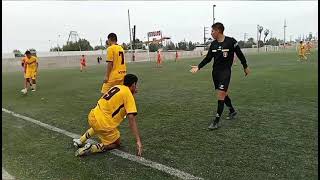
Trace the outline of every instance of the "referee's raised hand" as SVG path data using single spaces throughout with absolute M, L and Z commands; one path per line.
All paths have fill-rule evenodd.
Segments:
M 191 70 L 190 71 L 191 73 L 195 73 L 199 70 L 198 66 L 191 66 L 190 64 Z

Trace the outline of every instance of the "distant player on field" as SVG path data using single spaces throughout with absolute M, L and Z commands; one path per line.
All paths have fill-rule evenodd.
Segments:
M 96 153 L 117 148 L 120 146 L 120 133 L 118 127 L 126 115 L 129 121 L 129 126 L 136 140 L 137 150 L 137 155 L 141 156 L 143 148 L 136 120 L 137 110 L 133 94 L 137 93 L 137 85 L 138 79 L 135 75 L 131 74 L 127 74 L 124 78 L 124 85 L 117 85 L 113 87 L 105 94 L 99 99 L 96 107 L 90 111 L 88 117 L 88 121 L 90 128 L 82 135 L 80 139 L 73 139 L 73 142 L 76 147 L 81 147 L 76 151 L 75 155 L 78 156 L 86 155 L 90 153 Z M 101 143 L 93 145 L 89 143 L 85 144 L 88 139 L 95 135 L 99 136 Z
M 25 53 L 26 57 L 24 60 L 25 78 L 24 90 L 23 88 L 21 91 L 22 93 L 26 94 L 28 90 L 28 86 L 29 84 L 32 89 L 32 91 L 36 91 L 36 77 L 38 69 L 38 61 L 37 57 L 33 56 L 32 56 L 30 51 L 26 51 Z M 32 80 L 32 84 L 31 86 L 31 82 Z
M 26 68 L 25 64 L 26 60 L 27 57 L 25 55 L 21 60 L 21 64 L 24 77 L 25 79 Z M 31 81 L 29 81 L 29 85 L 31 88 L 32 91 L 32 85 Z
M 297 61 L 301 60 L 299 61 L 306 60 L 307 60 L 307 58 L 305 54 L 306 52 L 306 48 L 304 44 L 303 45 L 303 41 L 300 41 L 300 44 L 298 46 L 298 50 L 299 60 Z
M 80 59 L 80 70 L 82 73 L 83 69 L 84 71 L 86 67 L 86 59 L 84 55 L 82 55 Z
M 157 52 L 157 64 L 156 62 L 157 67 L 161 67 L 162 61 L 161 53 L 160 52 L 160 48 Z
M 108 92 L 110 88 L 116 85 L 120 85 L 123 84 L 123 80 L 125 75 L 126 75 L 127 69 L 126 71 L 125 57 L 123 47 L 117 44 L 117 35 L 114 33 L 110 33 L 107 38 L 108 38 L 107 42 L 106 42 L 109 46 L 107 49 L 107 64 L 105 77 L 103 83 L 101 90 L 101 93 L 104 94 Z
M 196 73 L 214 58 L 213 69 L 212 74 L 213 82 L 214 86 L 217 91 L 217 96 L 218 102 L 217 111 L 215 117 L 208 128 L 211 130 L 213 129 L 217 129 L 223 110 L 225 103 L 229 110 L 229 114 L 227 119 L 233 119 L 237 113 L 232 105 L 231 100 L 228 94 L 230 80 L 231 78 L 231 68 L 233 61 L 235 52 L 244 68 L 245 77 L 249 74 L 249 70 L 246 59 L 241 50 L 237 42 L 234 38 L 223 35 L 224 29 L 223 23 L 216 23 L 212 25 L 212 26 L 211 36 L 215 39 L 211 44 L 206 57 L 202 60 L 198 66 L 192 66 L 191 72 Z
M 178 59 L 178 52 L 176 50 L 175 57 L 175 61 L 179 60 Z

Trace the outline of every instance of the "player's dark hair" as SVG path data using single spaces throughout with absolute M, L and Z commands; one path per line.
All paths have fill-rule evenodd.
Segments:
M 28 49 L 25 53 L 27 56 L 28 54 L 31 55 L 31 53 Z
M 222 34 L 224 31 L 224 25 L 222 23 L 218 22 L 216 24 L 215 22 L 212 26 L 212 29 L 219 30 Z
M 124 85 L 129 87 L 135 83 L 139 82 L 138 81 L 138 79 L 136 75 L 132 74 L 127 74 L 126 76 L 125 74 L 124 81 Z
M 111 33 L 107 36 L 108 40 L 109 40 L 109 39 L 114 42 L 117 42 L 117 35 L 115 33 Z
M 304 41 L 300 41 L 300 44 L 304 43 L 302 42 Z

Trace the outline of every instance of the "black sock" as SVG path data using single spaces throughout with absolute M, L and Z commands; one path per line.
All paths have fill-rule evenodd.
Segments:
M 224 100 L 218 100 L 217 114 L 216 115 L 215 122 L 219 122 L 221 116 L 223 111 L 224 105 Z
M 229 97 L 230 96 L 226 96 L 224 101 L 226 105 L 229 109 L 230 113 L 236 112 L 235 111 L 232 105 L 231 100 Z

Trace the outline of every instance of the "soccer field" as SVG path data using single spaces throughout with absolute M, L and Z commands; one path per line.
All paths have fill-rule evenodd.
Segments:
M 221 122 L 221 128 L 215 131 L 208 131 L 207 126 L 215 113 L 217 101 L 214 92 L 211 76 L 212 62 L 195 74 L 189 73 L 190 65 L 197 65 L 202 59 L 183 59 L 177 62 L 165 61 L 162 68 L 155 68 L 155 63 L 145 62 L 127 64 L 128 73 L 137 74 L 139 91 L 136 97 L 138 112 L 138 123 L 144 147 L 144 158 L 166 165 L 205 179 L 318 179 L 318 104 L 317 83 L 318 51 L 313 51 L 308 62 L 298 62 L 296 52 L 263 53 L 247 55 L 248 64 L 251 69 L 251 75 L 245 77 L 239 60 L 233 68 L 230 90 L 230 96 L 238 113 L 237 119 L 231 121 L 225 119 L 229 109 L 225 107 Z M 109 152 L 80 158 L 74 156 L 75 149 L 72 145 L 72 138 L 46 129 L 3 112 L 2 117 L 2 141 L 3 167 L 17 179 L 59 179 L 63 180 L 70 179 L 178 179 L 165 173 L 116 156 Z M 91 108 L 95 106 L 100 95 L 100 90 L 105 72 L 104 65 L 88 67 L 87 72 L 79 72 L 79 68 L 74 68 L 39 70 L 38 91 L 22 95 L 20 91 L 23 87 L 23 72 L 14 72 L 2 73 L 2 107 L 9 110 L 71 132 L 82 135 L 88 127 L 87 116 Z M 125 119 L 120 128 L 122 144 L 121 150 L 131 154 L 135 154 L 135 141 Z

